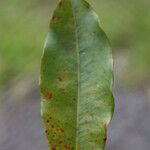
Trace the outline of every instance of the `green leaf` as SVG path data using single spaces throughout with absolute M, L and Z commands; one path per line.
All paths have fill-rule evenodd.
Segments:
M 52 17 L 44 48 L 44 52 L 42 58 L 41 69 L 40 84 L 42 101 L 41 102 L 41 112 L 44 123 L 45 124 L 47 140 L 51 150 L 103 150 L 105 145 L 106 137 L 106 132 L 107 126 L 111 119 L 113 113 L 114 105 L 112 93 L 112 55 L 109 43 L 105 34 L 99 26 L 98 17 L 87 2 L 83 0 L 61 0 L 59 3 Z

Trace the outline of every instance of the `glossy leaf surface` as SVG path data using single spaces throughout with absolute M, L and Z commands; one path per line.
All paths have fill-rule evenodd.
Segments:
M 111 119 L 113 113 L 114 105 L 112 93 L 112 57 L 111 50 L 109 43 L 105 34 L 99 26 L 98 17 L 87 2 L 83 0 L 61 0 L 59 3 L 52 17 L 44 48 L 44 52 L 42 57 L 40 83 L 42 101 L 41 102 L 41 111 L 46 130 L 47 141 L 51 150 L 103 150 L 106 142 L 106 132 L 107 126 Z

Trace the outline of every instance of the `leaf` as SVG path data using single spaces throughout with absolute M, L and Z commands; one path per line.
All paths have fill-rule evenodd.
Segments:
M 44 47 L 44 52 L 42 57 L 40 83 L 42 101 L 41 102 L 41 112 L 44 123 L 45 124 L 47 140 L 51 150 L 103 150 L 105 145 L 106 137 L 106 131 L 108 124 L 110 121 L 113 113 L 114 105 L 112 93 L 112 55 L 108 40 L 105 34 L 99 26 L 98 17 L 87 2 L 83 0 L 61 0 L 59 3 L 52 17 L 49 30 Z

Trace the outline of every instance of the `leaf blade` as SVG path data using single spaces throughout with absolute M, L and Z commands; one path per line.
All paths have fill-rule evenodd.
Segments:
M 80 0 L 75 1 L 71 0 L 65 0 L 60 2 L 54 13 L 50 26 L 50 29 L 45 46 L 45 50 L 42 59 L 41 72 L 42 114 L 46 128 L 46 133 L 50 148 L 54 149 L 69 149 L 86 150 L 97 149 L 102 150 L 104 148 L 106 137 L 106 127 L 112 117 L 114 105 L 113 103 L 112 88 L 112 61 L 111 50 L 106 36 L 99 26 L 98 17 L 87 2 Z M 54 65 L 55 69 L 52 69 Z

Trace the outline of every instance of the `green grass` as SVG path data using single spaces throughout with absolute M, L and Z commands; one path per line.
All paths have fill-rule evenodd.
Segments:
M 50 17 L 56 3 L 56 0 L 47 0 L 43 1 L 39 0 L 25 0 L 27 1 L 19 0 L 1 0 L 0 3 L 0 86 L 6 85 L 17 76 L 22 73 L 27 74 L 33 73 L 38 76 L 38 73 L 44 40 L 47 33 Z M 149 42 L 150 38 L 150 11 L 149 7 L 150 3 L 148 0 L 115 0 L 117 1 L 111 0 L 108 1 L 104 0 L 89 0 L 99 15 L 102 28 L 104 29 L 108 36 L 112 44 L 114 51 L 120 51 L 127 50 L 129 54 L 128 61 L 129 62 L 128 69 L 132 76 L 136 76 L 138 74 L 146 76 L 150 73 L 149 65 L 150 63 L 150 46 Z

